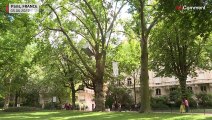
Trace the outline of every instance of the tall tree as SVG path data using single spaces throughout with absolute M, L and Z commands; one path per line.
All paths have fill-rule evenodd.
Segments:
M 208 8 L 210 8 L 210 1 L 188 1 L 178 0 L 174 1 L 164 0 L 156 0 L 152 1 L 142 0 L 137 1 L 135 0 L 130 0 L 131 10 L 134 14 L 135 26 L 139 26 L 134 29 L 136 33 L 140 36 L 141 56 L 141 73 L 140 77 L 141 87 L 141 96 L 143 101 L 141 101 L 142 105 L 141 106 L 141 112 L 150 112 L 150 100 L 149 96 L 150 96 L 149 92 L 148 63 L 148 41 L 149 35 L 152 29 L 158 22 L 159 21 L 176 13 L 182 12 L 181 13 L 186 12 L 184 11 L 176 11 L 176 7 L 182 5 L 198 6 L 203 5 L 201 6 L 207 5 L 206 8 L 207 8 L 205 13 L 207 13 L 206 18 L 209 18 L 208 13 L 209 15 L 210 11 Z M 204 24 L 205 24 L 209 23 L 208 22 L 207 20 Z M 200 14 L 196 13 L 194 13 L 198 16 Z M 196 28 L 200 31 L 202 31 L 200 29 Z M 177 15 L 182 15 L 180 14 L 179 14 Z M 198 26 L 197 24 L 196 27 Z
M 24 75 L 20 72 L 27 66 L 22 60 L 22 56 L 26 46 L 30 43 L 34 35 L 36 30 L 35 24 L 32 20 L 31 22 L 30 19 L 28 15 L 15 15 L 7 14 L 4 10 L 0 21 L 0 25 L 3 26 L 0 30 L 1 37 L 0 38 L 0 47 L 1 55 L 0 64 L 1 70 L 0 68 L 1 73 L 0 77 L 3 82 L 5 90 L 5 95 L 4 93 L 5 99 L 5 106 L 6 108 L 9 103 L 10 95 L 12 86 L 11 86 L 14 81 L 18 82 L 17 79 L 22 79 L 20 75 Z M 27 35 L 26 31 L 28 31 Z
M 205 69 L 209 62 L 207 58 L 205 49 L 204 47 L 208 44 L 209 40 L 209 35 L 211 34 L 212 22 L 209 10 L 183 11 L 177 11 L 171 14 L 159 24 L 157 28 L 153 32 L 150 43 L 151 59 L 152 69 L 158 72 L 158 76 L 175 76 L 179 81 L 182 93 L 182 97 L 186 97 L 187 94 L 186 89 L 186 81 L 188 75 L 192 76 L 196 76 L 195 70 L 201 68 Z M 193 5 L 205 5 L 202 3 L 197 3 Z M 204 19 L 204 21 L 201 20 Z
M 149 112 L 151 111 L 150 104 L 150 97 L 149 84 L 148 65 L 148 39 L 150 32 L 152 29 L 161 18 L 161 12 L 158 11 L 158 5 L 159 7 L 158 1 L 152 1 L 140 0 L 138 1 L 134 0 L 130 0 L 131 10 L 130 10 L 133 14 L 134 25 L 133 29 L 138 36 L 140 41 L 141 54 L 140 61 L 141 68 L 140 71 L 140 84 L 141 98 L 142 98 L 141 102 L 141 106 L 140 111 L 143 112 Z
M 55 17 L 54 21 L 56 21 L 56 24 L 47 24 L 50 22 L 52 22 L 50 16 L 45 22 L 44 27 L 50 30 L 57 31 L 61 32 L 63 36 L 65 36 L 68 43 L 72 49 L 78 57 L 83 66 L 78 66 L 77 63 L 73 62 L 81 71 L 84 75 L 84 76 L 92 81 L 92 85 L 94 89 L 95 95 L 95 105 L 96 103 L 95 111 L 104 111 L 105 107 L 104 103 L 105 97 L 103 89 L 104 81 L 105 67 L 106 57 L 106 53 L 111 37 L 112 32 L 113 34 L 113 29 L 118 15 L 125 4 L 124 2 L 116 1 L 108 1 L 86 0 L 79 1 L 77 0 L 73 0 L 71 1 L 65 1 L 58 3 L 58 6 L 51 6 L 50 3 L 45 4 L 45 10 L 49 9 Z M 90 48 L 89 52 L 94 58 L 88 62 L 84 60 L 87 56 L 82 56 L 79 49 L 75 45 L 74 39 L 77 40 L 72 36 L 81 36 L 82 39 L 86 40 Z M 84 69 L 81 68 L 85 68 L 85 72 Z
M 133 38 L 130 36 L 129 35 L 129 40 L 125 40 L 119 45 L 115 48 L 114 49 L 115 52 L 114 53 L 113 60 L 117 61 L 119 64 L 119 68 L 120 74 L 125 74 L 124 78 L 125 77 L 132 77 L 134 81 L 133 82 L 134 100 L 134 101 L 136 105 L 138 101 L 136 101 L 137 97 L 136 90 L 137 79 L 138 73 L 138 69 L 140 69 L 139 62 L 140 56 L 141 55 L 136 52 L 140 51 L 139 41 L 137 41 Z M 133 34 L 132 32 L 131 36 Z

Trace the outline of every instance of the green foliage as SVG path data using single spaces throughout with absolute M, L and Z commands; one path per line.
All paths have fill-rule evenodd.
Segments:
M 198 93 L 200 94 L 196 94 L 197 99 L 200 107 L 207 107 L 212 108 L 212 94 L 202 93 Z
M 0 108 L 3 108 L 4 104 L 4 99 L 0 98 Z
M 45 105 L 44 109 L 50 110 L 55 109 L 61 110 L 59 109 L 61 109 L 61 104 L 60 103 L 56 103 L 48 102 L 50 103 L 45 103 Z
M 169 102 L 172 101 L 174 102 L 174 107 L 179 107 L 181 105 L 182 101 L 182 94 L 180 88 L 175 89 L 177 90 L 170 91 L 169 96 Z M 189 100 L 189 106 L 192 108 L 196 108 L 197 106 L 197 102 L 193 97 L 193 92 L 191 91 L 187 91 L 186 95 L 187 97 L 188 102 Z
M 129 40 L 126 40 L 124 41 L 114 49 L 114 53 L 113 60 L 119 62 L 119 67 L 121 72 L 127 74 L 131 75 L 133 71 L 139 68 L 140 61 L 139 63 L 140 55 L 140 46 L 139 42 L 133 39 L 129 38 Z
M 41 109 L 34 107 L 11 107 L 2 111 L 7 112 L 24 112 L 33 111 L 37 111 Z
M 108 107 L 112 108 L 112 104 L 115 104 L 119 103 L 127 108 L 129 108 L 133 103 L 133 99 L 131 95 L 130 96 L 131 91 L 129 89 L 119 86 L 121 87 L 110 86 L 108 91 L 107 92 L 106 100 L 105 103 L 106 107 Z
M 168 97 L 166 96 L 161 96 L 159 97 L 152 97 L 151 100 L 151 105 L 152 109 L 157 109 L 161 110 L 164 109 L 168 109 L 169 108 L 168 103 Z
M 177 1 L 159 0 L 160 4 L 158 9 L 163 12 L 164 18 L 161 22 L 158 23 L 155 29 L 151 33 L 149 46 L 150 50 L 150 68 L 157 73 L 158 76 L 174 76 L 179 79 L 181 90 L 182 93 L 186 93 L 186 80 L 188 76 L 196 76 L 196 69 L 208 69 L 211 65 L 208 57 L 209 57 L 205 49 L 206 46 L 210 41 L 209 37 L 211 33 L 212 23 L 211 15 L 210 11 L 207 7 L 211 7 L 211 1 L 207 1 L 207 5 L 202 1 Z M 175 7 L 180 5 L 193 6 L 202 6 L 206 5 L 206 10 L 175 10 Z
M 23 105 L 24 106 L 28 106 L 35 107 L 39 106 L 39 95 L 38 91 L 34 91 L 36 90 L 32 91 L 28 93 L 23 94 L 22 97 L 24 98 Z

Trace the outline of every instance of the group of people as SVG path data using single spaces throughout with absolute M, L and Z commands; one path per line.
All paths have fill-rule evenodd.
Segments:
M 71 110 L 72 109 L 72 105 L 67 103 L 65 103 L 64 108 L 67 110 Z
M 180 108 L 180 112 L 183 113 L 190 111 L 189 110 L 189 104 L 188 100 L 184 98 L 182 101 Z

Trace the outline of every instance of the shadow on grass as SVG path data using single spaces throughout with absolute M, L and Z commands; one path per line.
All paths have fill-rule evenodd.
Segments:
M 212 116 L 200 114 L 180 114 L 160 113 L 153 113 L 145 114 L 130 112 L 88 112 L 70 111 L 40 111 L 36 112 L 20 112 L 12 113 L 0 112 L 0 120 L 192 120 L 212 120 Z

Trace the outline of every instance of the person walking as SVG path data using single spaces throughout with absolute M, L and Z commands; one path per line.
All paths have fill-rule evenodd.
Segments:
M 186 112 L 189 112 L 189 103 L 187 99 L 185 98 L 184 100 Z

